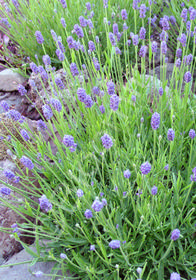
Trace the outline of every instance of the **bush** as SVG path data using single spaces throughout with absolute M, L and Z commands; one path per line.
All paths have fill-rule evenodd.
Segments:
M 32 234 L 29 228 L 35 229 L 38 252 L 36 256 L 38 260 L 55 260 L 64 273 L 69 269 L 77 279 L 134 279 L 138 277 L 144 279 L 180 279 L 179 273 L 185 279 L 195 276 L 195 183 L 196 178 L 195 133 L 195 112 L 196 108 L 195 95 L 191 92 L 192 81 L 193 61 L 174 68 L 169 90 L 165 76 L 165 43 L 161 49 L 161 61 L 164 67 L 159 88 L 156 79 L 145 79 L 145 51 L 140 53 L 140 45 L 145 46 L 146 41 L 141 39 L 133 46 L 136 56 L 136 65 L 131 69 L 127 56 L 124 63 L 129 66 L 126 73 L 126 83 L 123 79 L 119 52 L 109 39 L 109 31 L 106 24 L 104 31 L 106 35 L 105 63 L 101 60 L 102 46 L 94 40 L 94 44 L 90 44 L 91 51 L 80 52 L 70 49 L 71 65 L 66 56 L 61 63 L 66 74 L 66 84 L 56 78 L 48 57 L 44 57 L 45 68 L 31 64 L 32 71 L 39 73 L 41 82 L 47 79 L 51 86 L 52 96 L 42 108 L 42 118 L 39 122 L 37 132 L 33 134 L 25 121 L 21 124 L 21 135 L 25 141 L 25 145 L 13 135 L 7 144 L 17 158 L 16 163 L 21 173 L 15 174 L 20 176 L 21 183 L 28 191 L 23 192 L 15 189 L 12 176 L 7 175 L 8 183 L 3 183 L 10 189 L 22 193 L 26 201 L 24 205 L 19 204 L 15 210 L 35 218 L 35 225 L 31 222 L 18 225 L 17 231 L 24 235 Z M 50 145 L 44 141 L 43 133 L 51 133 L 58 152 L 54 154 Z M 45 52 L 47 45 L 46 34 L 36 33 L 38 45 Z M 46 248 L 39 248 L 38 239 L 46 239 L 51 241 Z M 7 112 L 14 124 L 19 121 L 12 109 Z M 155 51 L 150 45 L 149 57 L 154 60 Z M 137 69 L 138 57 L 141 57 L 141 74 Z M 1 196 L 1 201 L 9 205 L 9 200 Z M 39 181 L 40 187 L 36 187 L 33 183 L 35 179 Z M 72 93 L 69 97 L 65 94 L 67 89 Z M 190 39 L 195 47 L 195 36 Z M 32 193 L 38 200 L 31 200 Z M 78 36 L 84 30 L 77 29 Z M 128 48 L 125 43 L 122 52 Z M 185 88 L 181 97 L 182 85 Z M 68 115 L 64 100 L 69 109 Z M 29 177 L 29 170 L 34 173 Z M 183 56 L 187 52 L 184 47 Z M 140 16 L 137 10 L 136 17 Z M 14 237 L 19 238 L 16 232 Z

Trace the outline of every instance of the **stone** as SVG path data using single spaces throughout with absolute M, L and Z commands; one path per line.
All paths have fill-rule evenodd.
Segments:
M 54 273 L 52 270 L 55 264 L 57 264 L 53 261 L 49 262 L 38 262 L 32 266 L 31 267 L 31 262 L 34 258 L 24 250 L 21 251 L 21 252 L 15 255 L 7 262 L 4 264 L 9 267 L 0 267 L 0 279 L 3 280 L 33 280 L 37 278 L 33 274 L 41 270 L 43 272 L 43 276 L 39 277 L 39 279 L 48 280 L 54 279 L 55 280 L 59 279 L 58 276 L 61 276 L 60 280 L 61 278 L 62 280 L 62 275 L 61 271 L 56 271 L 55 274 L 59 275 L 53 279 L 52 276 Z M 36 249 L 34 245 L 33 245 L 29 247 L 32 251 L 36 253 Z M 67 272 L 64 279 L 68 279 L 66 278 L 71 276 L 68 270 Z M 21 264 L 17 265 L 15 264 L 20 263 L 23 262 L 28 262 L 30 263 Z
M 18 89 L 18 84 L 23 84 L 28 80 L 20 74 L 16 72 L 18 70 L 16 69 L 7 69 L 0 72 L 0 91 L 6 91 L 8 92 L 13 91 L 17 91 Z
M 6 101 L 8 103 L 9 107 L 11 107 L 20 112 L 21 114 L 21 110 L 23 103 L 23 98 L 25 98 L 21 96 L 16 92 L 0 92 L 0 102 L 2 101 Z M 4 111 L 1 105 L 0 107 L 0 114 L 4 113 Z
M 18 192 L 12 191 L 10 195 L 7 196 L 0 194 L 0 214 L 1 212 L 0 219 L 0 265 L 6 260 L 10 258 L 13 255 L 23 249 L 19 242 L 15 240 L 11 234 L 1 231 L 1 228 L 11 228 L 12 225 L 17 222 L 17 223 L 22 224 L 26 220 L 23 218 L 13 210 L 5 204 L 7 203 L 5 202 L 11 203 L 14 207 L 14 205 L 18 205 L 18 202 L 23 203 L 24 203 L 24 199 Z M 7 180 L 4 175 L 3 172 L 5 169 L 9 169 L 14 172 L 17 170 L 15 163 L 14 163 L 8 159 L 1 161 L 0 162 L 0 188 L 6 186 L 1 182 L 7 182 Z M 34 238 L 22 238 L 23 242 L 27 243 L 28 244 L 32 244 Z M 17 188 L 21 188 L 20 183 L 13 184 Z

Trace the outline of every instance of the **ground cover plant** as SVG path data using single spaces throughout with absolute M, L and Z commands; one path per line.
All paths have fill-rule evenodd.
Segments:
M 145 63 L 148 58 L 154 66 L 154 58 L 158 50 L 156 41 L 149 40 L 152 31 L 151 20 L 147 29 L 144 19 L 150 16 L 152 0 L 144 3 L 133 1 L 130 13 L 125 9 L 122 3 L 119 22 L 128 22 L 128 15 L 133 14 L 141 28 L 134 33 L 134 26 L 129 31 L 131 39 L 128 38 L 126 29 L 118 41 L 118 22 L 102 25 L 106 45 L 103 50 L 98 37 L 89 38 L 84 25 L 77 21 L 73 23 L 74 35 L 70 33 L 66 34 L 66 40 L 58 40 L 59 34 L 53 33 L 53 43 L 56 47 L 56 54 L 64 70 L 65 84 L 56 76 L 47 51 L 47 40 L 39 29 L 35 30 L 34 41 L 44 54 L 42 58 L 30 63 L 31 70 L 38 75 L 43 84 L 47 80 L 52 90 L 52 94 L 42 108 L 36 130 L 33 134 L 22 116 L 2 102 L 7 117 L 11 118 L 18 132 L 25 141 L 20 141 L 10 133 L 11 138 L 1 138 L 12 152 L 19 171 L 15 173 L 9 170 L 3 170 L 7 180 L 1 190 L 0 201 L 25 217 L 29 216 L 23 224 L 16 223 L 12 229 L 0 229 L 13 234 L 18 241 L 22 235 L 35 235 L 37 252 L 33 252 L 21 241 L 26 250 L 35 257 L 34 261 L 56 261 L 56 271 L 61 268 L 64 275 L 57 278 L 64 279 L 67 269 L 74 275 L 68 279 L 159 279 L 196 279 L 196 249 L 195 238 L 196 234 L 195 195 L 196 168 L 195 125 L 196 97 L 192 90 L 196 37 L 196 10 L 182 8 L 180 25 L 176 49 L 175 65 L 169 87 L 166 79 L 167 51 L 167 37 L 173 25 L 171 18 L 163 14 L 160 19 L 161 33 L 161 46 L 160 51 L 162 70 L 159 86 L 154 74 L 152 79 L 145 75 L 146 71 Z M 15 206 L 9 203 L 9 195 L 13 195 L 13 191 L 20 193 L 26 201 Z M 58 152 L 54 154 L 50 145 L 44 141 L 44 133 L 51 133 Z M 102 20 L 108 17 L 109 1 L 104 0 L 101 4 L 103 9 Z M 128 54 L 131 46 L 135 54 L 135 64 L 131 65 Z M 85 47 L 83 51 L 74 49 L 76 40 Z M 45 248 L 38 242 L 43 239 L 50 241 Z M 19 91 L 22 95 L 26 95 L 26 89 L 20 84 Z M 14 186 L 19 180 L 23 188 L 19 189 Z M 185 24 L 190 19 L 190 30 L 186 30 Z M 124 71 L 120 60 L 124 53 Z M 38 271 L 34 276 L 41 277 L 43 272 Z M 193 47 L 191 54 L 188 47 L 190 43 Z M 33 184 L 38 179 L 39 185 Z M 147 57 L 147 43 L 149 50 Z

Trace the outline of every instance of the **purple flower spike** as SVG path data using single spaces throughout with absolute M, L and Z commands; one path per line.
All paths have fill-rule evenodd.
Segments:
M 15 175 L 10 169 L 5 169 L 3 173 L 6 178 L 10 180 L 14 179 Z
M 143 40 L 145 39 L 146 33 L 146 29 L 143 27 L 141 27 L 139 34 L 139 38 Z
M 48 104 L 46 104 L 42 106 L 42 108 L 43 114 L 46 119 L 47 120 L 51 119 L 53 115 L 53 114 L 52 110 Z
M 111 96 L 110 101 L 110 107 L 113 111 L 117 111 L 118 109 L 119 104 L 120 100 L 118 96 L 114 94 L 114 95 Z
M 105 109 L 104 105 L 100 105 L 99 108 L 100 111 L 103 115 L 105 113 Z
M 95 245 L 90 245 L 90 251 L 95 251 Z
M 180 230 L 178 229 L 174 229 L 171 234 L 171 240 L 176 241 L 180 236 Z
M 191 82 L 192 78 L 191 72 L 189 71 L 187 71 L 184 75 L 184 79 L 186 83 L 187 83 Z
M 182 49 L 180 48 L 179 47 L 176 51 L 176 57 L 180 58 L 182 55 Z
M 95 51 L 95 45 L 93 41 L 89 41 L 88 43 L 89 49 L 91 52 Z
M 1 107 L 3 108 L 4 112 L 8 112 L 9 110 L 9 106 L 7 102 L 3 100 L 2 102 L 1 100 Z
M 22 157 L 20 160 L 20 161 L 24 166 L 30 170 L 34 168 L 34 164 L 32 163 L 31 159 L 27 158 L 29 157 L 23 156 Z
M 173 129 L 172 128 L 168 129 L 168 131 L 167 136 L 169 141 L 173 141 L 175 136 L 175 133 Z
M 122 9 L 124 10 L 121 10 L 121 15 L 123 20 L 127 20 L 127 13 L 126 9 Z
M 0 193 L 4 195 L 10 195 L 11 191 L 11 189 L 7 187 L 1 187 L 0 189 Z
M 118 25 L 119 24 L 115 23 L 113 25 L 113 34 L 116 35 L 117 35 L 119 31 L 118 30 Z
M 84 214 L 87 219 L 89 219 L 93 217 L 92 211 L 89 209 L 87 209 Z
M 143 163 L 140 168 L 141 172 L 143 175 L 147 175 L 151 170 L 151 165 L 148 161 L 144 163 Z
M 161 50 L 162 54 L 166 55 L 167 51 L 167 45 L 165 41 L 162 41 L 161 44 Z
M 134 46 L 137 46 L 139 42 L 139 40 L 138 35 L 133 35 L 132 40 Z
M 40 31 L 36 31 L 35 33 L 36 39 L 38 43 L 39 44 L 43 44 L 44 40 L 44 39 Z
M 54 109 L 58 112 L 60 112 L 62 110 L 62 106 L 61 102 L 57 99 L 51 98 L 50 101 L 50 103 Z
M 194 129 L 190 129 L 189 133 L 189 137 L 192 139 L 194 139 L 196 135 L 195 130 Z
M 115 85 L 112 81 L 108 81 L 110 82 L 107 82 L 107 89 L 108 93 L 110 96 L 115 94 Z
M 75 24 L 74 27 L 74 31 L 78 37 L 79 38 L 83 38 L 84 36 L 84 34 L 82 28 L 77 24 Z
M 49 55 L 43 55 L 42 59 L 45 65 L 50 65 L 51 64 L 51 60 Z
M 175 272 L 173 272 L 172 274 L 171 272 L 170 279 L 171 280 L 180 280 L 181 279 L 180 274 L 179 274 Z
M 28 141 L 30 138 L 26 130 L 22 129 L 20 132 L 22 137 L 23 137 L 24 141 Z
M 78 189 L 76 193 L 79 198 L 83 196 L 84 194 L 83 190 L 79 189 Z
M 113 146 L 113 142 L 111 137 L 107 134 L 104 134 L 101 138 L 102 142 L 102 146 L 103 145 L 105 149 L 109 149 Z
M 52 209 L 52 205 L 44 194 L 43 196 L 42 194 L 41 198 L 39 198 L 40 209 L 43 211 L 47 213 L 48 211 Z
M 115 46 L 116 46 L 116 39 L 113 33 L 111 32 L 110 31 L 108 37 L 109 35 L 109 39 L 112 45 Z
M 93 63 L 96 70 L 97 71 L 101 70 L 100 69 L 100 65 L 97 58 L 93 57 Z
M 120 240 L 113 240 L 109 243 L 109 247 L 113 249 L 117 249 L 120 248 Z
M 82 102 L 85 102 L 87 94 L 86 93 L 85 89 L 83 88 L 78 88 L 77 92 L 78 100 Z
M 65 0 L 60 0 L 61 3 L 63 8 L 67 8 L 67 4 Z
M 96 198 L 93 203 L 91 207 L 92 207 L 92 209 L 96 212 L 100 212 L 101 210 L 104 206 L 104 204 L 97 198 Z
M 72 147 L 74 144 L 74 137 L 70 135 L 64 135 L 63 140 L 64 141 L 62 141 L 65 146 L 68 147 Z
M 21 95 L 22 96 L 26 95 L 27 91 L 23 85 L 18 85 L 18 90 Z
M 153 41 L 151 46 L 152 52 L 152 53 L 156 53 L 157 52 L 157 48 L 158 48 L 157 42 Z
M 157 130 L 159 128 L 160 122 L 160 113 L 159 115 L 156 111 L 152 116 L 151 121 L 151 126 L 153 130 Z
M 181 17 L 185 23 L 187 20 L 187 14 L 188 10 L 185 8 L 184 8 L 181 13 Z
M 78 75 L 79 73 L 77 66 L 75 63 L 71 63 L 70 65 L 70 69 L 72 74 L 74 77 Z
M 144 58 L 147 52 L 147 46 L 143 45 L 143 47 L 142 45 L 139 52 L 139 56 Z
M 129 169 L 128 168 L 125 172 L 124 170 L 124 177 L 128 179 L 129 177 L 130 179 L 131 173 Z
M 153 186 L 151 190 L 152 195 L 156 195 L 158 190 L 156 186 Z
M 140 9 L 140 18 L 145 18 L 146 17 L 146 13 L 145 15 L 146 11 L 146 5 L 145 4 L 141 4 Z
M 164 168 L 167 172 L 169 168 L 169 164 L 168 164 L 164 167 Z

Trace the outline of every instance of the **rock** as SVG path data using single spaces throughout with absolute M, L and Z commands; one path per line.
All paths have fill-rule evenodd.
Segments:
M 6 205 L 6 201 L 12 204 L 13 205 L 18 205 L 18 200 L 20 203 L 24 203 L 24 198 L 16 192 L 14 191 L 13 190 L 9 196 L 0 194 L 1 198 L 0 203 L 0 228 L 11 228 L 12 225 L 17 222 L 17 223 L 21 224 L 25 222 L 25 219 L 23 218 L 13 210 Z M 15 240 L 11 234 L 1 231 L 0 232 L 0 264 L 1 264 L 6 260 L 10 258 L 13 255 L 23 249 L 19 242 Z M 7 180 L 4 175 L 3 172 L 5 169 L 9 169 L 14 172 L 17 170 L 16 165 L 11 161 L 7 159 L 6 160 L 0 161 L 0 178 L 3 182 L 7 182 Z M 32 244 L 34 238 L 22 238 L 23 241 L 28 244 Z M 14 185 L 17 189 L 21 188 L 20 183 L 14 183 Z M 4 184 L 0 182 L 0 188 L 5 186 Z M 2 202 L 5 201 L 5 204 Z
M 0 72 L 0 91 L 8 91 L 8 92 L 12 91 L 16 91 L 18 88 L 18 84 L 22 84 L 26 82 L 28 80 L 22 76 L 18 73 L 15 71 L 18 69 L 7 69 Z
M 8 105 L 21 113 L 22 112 L 23 100 L 24 97 L 20 96 L 18 93 L 14 92 L 0 92 L 0 103 L 1 101 L 5 101 L 9 104 Z M 1 105 L 0 107 L 0 114 L 4 113 L 4 111 Z
M 53 273 L 52 270 L 53 268 L 56 263 L 54 261 L 48 262 L 41 262 L 37 263 L 32 266 L 31 267 L 30 263 L 33 259 L 33 257 L 24 250 L 21 251 L 21 252 L 13 256 L 9 261 L 5 263 L 5 265 L 9 265 L 9 267 L 1 268 L 0 266 L 0 279 L 3 280 L 33 280 L 37 278 L 33 274 L 41 270 L 44 274 L 48 274 L 40 277 L 38 278 L 42 280 L 60 279 L 58 277 L 52 278 Z M 34 251 L 36 254 L 36 250 L 35 246 L 30 246 L 30 249 Z M 67 270 L 67 272 L 64 279 L 66 279 L 66 277 L 71 277 L 70 273 Z M 60 276 L 62 276 L 61 270 L 54 273 Z M 13 265 L 22 262 L 26 262 L 29 261 L 29 263 L 22 264 L 18 265 Z

